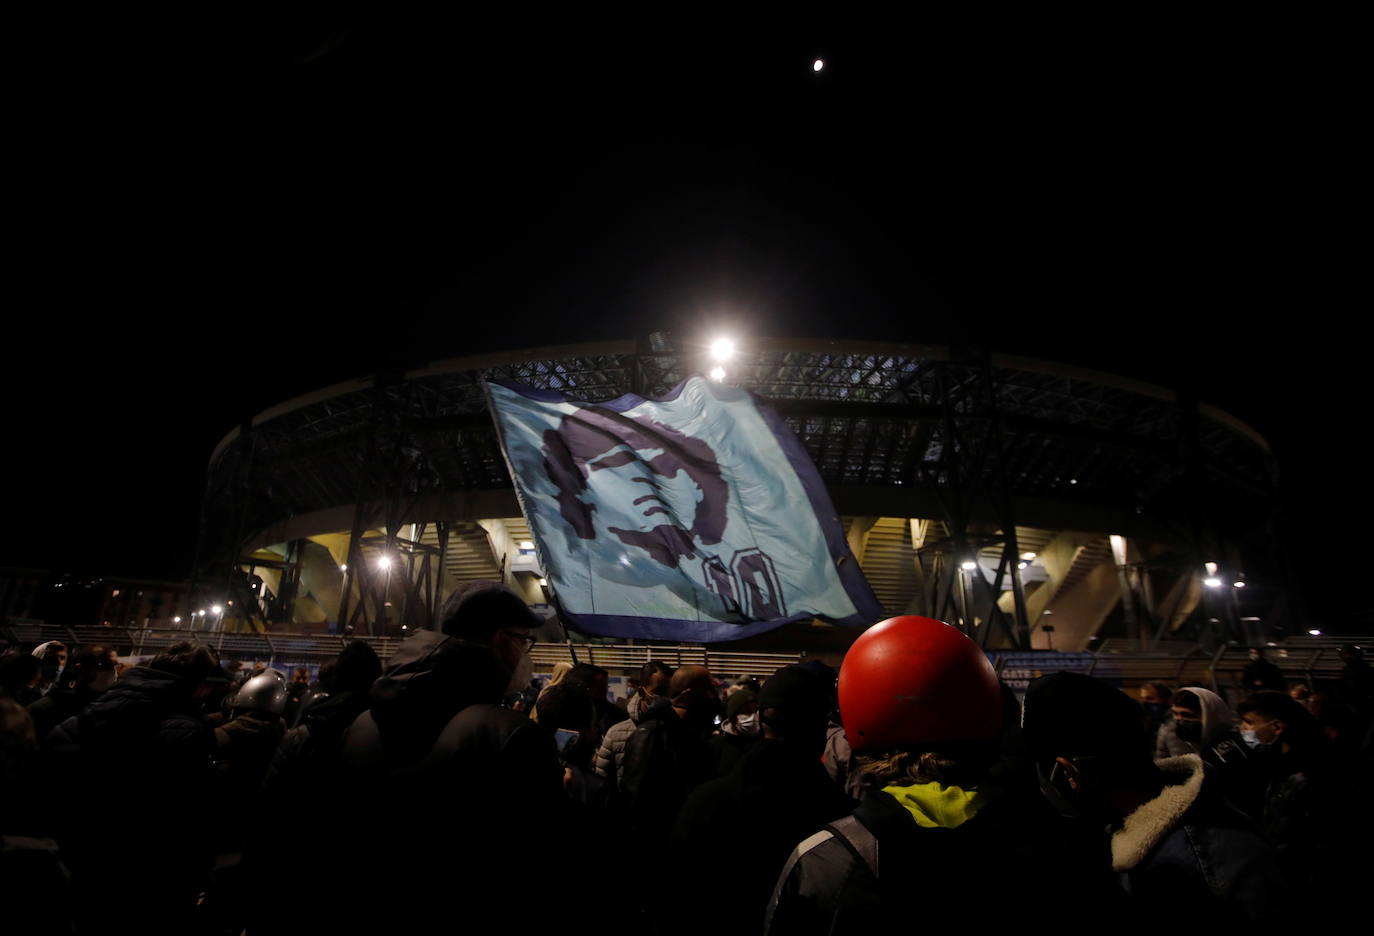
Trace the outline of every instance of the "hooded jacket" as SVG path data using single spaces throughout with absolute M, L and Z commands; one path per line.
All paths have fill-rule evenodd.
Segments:
M 1158 795 L 1132 812 L 1111 836 L 1111 860 L 1142 919 L 1156 916 L 1159 922 L 1182 919 L 1198 924 L 1234 925 L 1235 920 L 1271 923 L 1287 918 L 1287 888 L 1274 851 L 1247 818 L 1223 800 L 1207 780 L 1201 758 L 1194 754 L 1158 761 L 1166 783 Z

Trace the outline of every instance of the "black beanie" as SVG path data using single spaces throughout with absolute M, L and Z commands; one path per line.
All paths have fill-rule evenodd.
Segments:
M 813 670 L 802 665 L 790 665 L 779 670 L 765 682 L 758 697 L 759 707 L 765 722 L 774 723 L 780 716 L 790 726 L 805 727 L 808 722 L 823 726 L 834 706 L 834 698 L 830 684 Z M 771 709 L 777 713 L 770 718 L 766 713 Z
M 1128 762 L 1150 757 L 1143 711 L 1138 703 L 1108 683 L 1080 673 L 1059 672 L 1032 680 L 1025 696 L 1022 725 L 1033 759 L 1042 760 L 1058 757 L 1096 757 L 1118 762 Z

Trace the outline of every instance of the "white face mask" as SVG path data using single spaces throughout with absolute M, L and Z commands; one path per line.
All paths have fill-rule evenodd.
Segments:
M 737 716 L 735 720 L 738 729 L 738 733 L 742 735 L 753 735 L 758 734 L 760 730 L 760 726 L 757 712 L 746 716 Z

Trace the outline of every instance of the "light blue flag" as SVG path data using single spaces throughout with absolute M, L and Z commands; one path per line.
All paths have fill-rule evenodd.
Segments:
M 603 404 L 588 404 L 512 382 L 489 382 L 486 388 L 502 445 L 547 577 L 568 623 L 583 633 L 700 642 L 734 640 L 812 616 L 847 625 L 866 625 L 881 617 L 881 609 L 847 545 L 841 524 L 815 467 L 799 441 L 773 410 L 744 390 L 692 376 L 662 399 L 650 400 L 631 394 Z

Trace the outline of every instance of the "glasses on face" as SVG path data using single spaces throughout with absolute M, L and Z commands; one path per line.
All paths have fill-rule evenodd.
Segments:
M 536 642 L 536 638 L 530 633 L 509 630 L 505 630 L 504 633 L 509 638 L 520 643 L 522 650 L 529 651 Z

